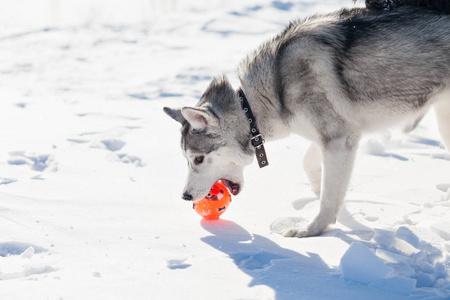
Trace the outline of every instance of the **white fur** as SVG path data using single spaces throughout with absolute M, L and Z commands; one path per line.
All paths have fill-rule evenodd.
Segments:
M 223 147 L 205 156 L 204 163 L 195 166 L 194 159 L 201 153 L 197 153 L 187 150 L 185 155 L 188 161 L 189 169 L 187 180 L 185 185 L 184 192 L 193 196 L 192 201 L 196 201 L 201 199 L 207 195 L 214 183 L 221 179 L 227 179 L 239 184 L 242 190 L 244 182 L 243 177 L 243 170 L 245 166 L 251 163 L 252 159 L 247 156 L 246 160 L 242 160 L 233 150 L 227 147 Z
M 447 91 L 441 94 L 437 98 L 438 102 L 434 105 L 434 109 L 437 119 L 440 134 L 444 143 L 448 150 L 450 150 L 450 87 Z

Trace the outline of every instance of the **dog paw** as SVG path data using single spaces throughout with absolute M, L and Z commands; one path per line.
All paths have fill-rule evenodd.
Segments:
M 311 190 L 319 199 L 320 197 L 321 187 L 321 183 L 319 182 L 311 182 L 310 185 Z
M 319 235 L 323 232 L 322 227 L 318 226 L 314 226 L 314 224 L 309 224 L 302 218 L 296 217 L 298 218 L 282 218 L 277 220 L 271 224 L 271 229 L 272 233 L 277 233 L 285 237 L 295 237 L 299 238 L 315 236 Z
M 308 237 L 312 236 L 309 232 L 308 230 L 304 230 L 293 228 L 291 229 L 289 229 L 283 232 L 282 235 L 285 237 L 294 237 L 301 238 Z
M 313 187 L 311 187 L 311 191 L 316 195 L 317 199 L 320 199 L 320 195 L 321 189 L 320 191 L 320 186 L 315 188 Z
M 306 227 L 293 227 L 289 228 L 286 230 L 284 230 L 281 234 L 286 237 L 295 237 L 299 238 L 308 237 L 318 236 L 320 235 L 326 230 L 327 226 L 325 225 L 318 224 L 314 222 Z

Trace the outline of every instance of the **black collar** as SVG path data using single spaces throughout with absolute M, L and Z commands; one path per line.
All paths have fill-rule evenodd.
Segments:
M 264 146 L 264 140 L 262 135 L 259 131 L 257 127 L 255 118 L 251 110 L 250 106 L 244 93 L 240 87 L 237 91 L 238 96 L 240 100 L 241 106 L 244 111 L 250 126 L 250 131 L 252 136 L 251 141 L 252 146 L 255 148 L 255 152 L 258 162 L 260 169 L 269 165 L 266 154 Z

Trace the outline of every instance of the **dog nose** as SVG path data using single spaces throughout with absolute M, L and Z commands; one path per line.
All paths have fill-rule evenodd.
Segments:
M 192 195 L 187 193 L 183 193 L 182 198 L 184 200 L 185 200 L 189 201 L 193 199 Z

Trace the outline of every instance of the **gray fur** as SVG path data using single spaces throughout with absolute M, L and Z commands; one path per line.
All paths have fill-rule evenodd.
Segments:
M 264 44 L 240 64 L 238 73 L 242 88 L 250 104 L 258 126 L 266 141 L 282 138 L 294 133 L 311 140 L 312 144 L 305 157 L 304 166 L 313 190 L 320 196 L 321 206 L 318 216 L 304 229 L 293 228 L 286 230 L 285 235 L 301 237 L 321 234 L 329 224 L 334 223 L 347 189 L 360 136 L 365 133 L 399 124 L 412 131 L 431 106 L 435 106 L 442 138 L 448 148 L 450 144 L 450 16 L 408 6 L 392 11 L 375 11 L 364 9 L 343 10 L 327 15 L 318 15 L 291 23 L 281 34 Z M 226 179 L 242 188 L 243 183 L 242 169 L 251 162 L 253 150 L 250 143 L 249 126 L 240 107 L 237 96 L 224 76 L 213 80 L 195 108 L 185 108 L 180 111 L 165 109 L 166 113 L 182 124 L 182 146 L 190 166 L 190 170 L 184 194 L 186 199 L 197 200 L 205 196 L 214 182 L 219 179 Z M 194 159 L 200 155 L 206 158 L 204 163 L 196 164 Z

